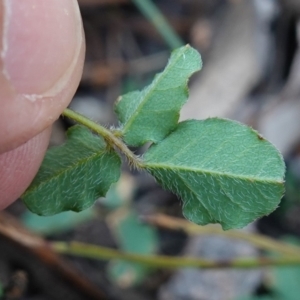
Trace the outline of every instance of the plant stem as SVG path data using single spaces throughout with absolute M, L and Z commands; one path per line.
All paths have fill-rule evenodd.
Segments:
M 172 257 L 159 255 L 155 256 L 151 255 L 142 255 L 130 253 L 126 253 L 116 250 L 104 247 L 87 244 L 76 242 L 67 243 L 63 242 L 52 242 L 50 245 L 53 250 L 60 253 L 95 259 L 102 260 L 119 259 L 142 264 L 154 268 L 183 268 L 187 267 L 211 269 L 224 268 L 238 268 L 245 269 L 269 266 L 279 266 L 300 265 L 300 257 L 291 256 L 275 258 L 269 258 L 265 257 L 256 259 L 235 259 L 223 261 L 217 261 L 187 257 Z
M 165 40 L 171 49 L 175 49 L 185 44 L 184 43 L 169 24 L 162 13 L 160 11 L 151 0 L 132 0 L 135 4 L 149 21 L 153 24 L 161 35 Z
M 283 243 L 259 234 L 249 233 L 235 230 L 225 231 L 215 225 L 200 226 L 182 219 L 171 217 L 161 214 L 152 215 L 143 217 L 143 220 L 152 225 L 154 225 L 172 230 L 181 230 L 185 232 L 190 235 L 202 234 L 207 235 L 219 235 L 231 238 L 244 240 L 262 249 L 276 252 L 281 253 L 285 255 L 289 255 L 296 256 L 300 257 L 300 247 Z
M 98 124 L 84 116 L 68 108 L 63 111 L 62 115 L 69 118 L 70 119 L 89 128 L 89 129 L 102 136 L 110 147 L 116 148 L 122 153 L 123 153 L 128 160 L 131 165 L 137 168 L 143 168 L 143 164 L 141 160 L 136 156 L 134 154 L 121 139 L 115 136 L 111 131 L 104 127 Z

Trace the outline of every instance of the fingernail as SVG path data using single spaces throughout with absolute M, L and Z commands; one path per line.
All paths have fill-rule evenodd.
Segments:
M 83 37 L 81 19 L 79 10 L 77 0 L 53 0 L 49 1 L 33 0 L 19 1 L 21 0 L 3 0 L 3 35 L 1 56 L 3 63 L 3 73 L 10 82 L 13 88 L 20 94 L 24 95 L 28 99 L 33 101 L 46 96 L 55 96 L 64 88 L 71 76 L 79 56 Z

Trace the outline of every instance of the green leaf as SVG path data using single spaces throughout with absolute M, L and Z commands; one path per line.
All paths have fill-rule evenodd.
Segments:
M 71 230 L 85 222 L 94 219 L 96 216 L 96 211 L 92 207 L 79 213 L 73 212 L 71 211 L 65 212 L 51 216 L 39 216 L 30 212 L 31 211 L 26 211 L 22 216 L 22 222 L 25 226 L 27 228 L 34 232 L 44 235 L 50 235 L 58 233 L 67 232 L 65 231 Z
M 276 300 L 282 300 L 280 299 L 289 300 L 298 300 L 300 293 L 300 266 L 291 266 L 285 267 L 281 267 L 273 268 L 272 271 L 272 284 L 271 289 L 272 287 L 273 292 L 276 296 Z M 293 236 L 287 236 L 282 239 L 284 242 L 300 246 L 300 240 Z
M 144 156 L 145 167 L 163 187 L 179 195 L 183 201 L 183 212 L 185 217 L 195 223 L 203 225 L 210 223 L 220 223 L 224 229 L 241 228 L 256 219 L 273 211 L 279 203 L 284 191 L 284 176 L 285 166 L 281 155 L 276 148 L 252 129 L 237 122 L 224 119 L 212 118 L 202 121 L 191 120 L 180 123 L 177 129 L 164 140 L 158 144 L 152 146 Z
M 233 300 L 276 300 L 276 299 L 269 295 L 263 295 L 261 296 L 248 296 L 236 298 Z
M 112 183 L 116 182 L 120 175 L 120 169 L 121 161 L 118 155 L 113 151 L 108 149 L 105 142 L 101 137 L 93 135 L 89 130 L 84 127 L 76 125 L 67 131 L 67 142 L 59 147 L 51 148 L 47 153 L 39 172 L 30 186 L 25 192 L 22 197 L 28 209 L 37 214 L 47 216 L 70 210 L 78 212 L 91 206 L 97 198 L 105 195 Z
M 160 141 L 172 131 L 177 125 L 179 117 L 179 111 L 188 98 L 188 92 L 187 83 L 190 76 L 195 72 L 201 68 L 202 64 L 199 53 L 188 45 L 178 49 L 173 52 L 168 64 L 163 72 L 156 75 L 153 82 L 143 90 L 129 93 L 121 97 L 116 105 L 115 110 L 122 125 L 121 129 L 124 141 L 129 145 L 134 146 L 140 146 L 149 141 L 156 142 Z
M 300 284 L 299 286 L 300 278 L 300 268 L 296 266 L 294 267 L 286 267 L 276 268 L 274 271 L 275 281 L 274 290 L 279 299 L 290 300 L 299 300 L 300 290 Z
M 124 252 L 140 254 L 154 254 L 157 250 L 159 243 L 157 233 L 154 227 L 141 223 L 137 214 L 132 210 L 126 209 L 122 209 L 109 218 L 109 225 L 117 241 L 119 246 Z M 149 273 L 150 269 L 143 265 L 119 260 L 114 260 L 109 266 L 109 275 L 112 280 L 122 287 L 127 288 L 139 284 Z

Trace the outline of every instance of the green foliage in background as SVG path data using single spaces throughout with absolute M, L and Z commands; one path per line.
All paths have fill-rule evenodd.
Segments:
M 123 154 L 132 166 L 148 171 L 165 188 L 177 194 L 184 202 L 184 216 L 193 222 L 203 225 L 210 223 L 220 223 L 224 229 L 238 228 L 243 227 L 257 218 L 270 213 L 277 207 L 284 191 L 283 185 L 285 168 L 282 157 L 275 147 L 250 128 L 237 122 L 215 118 L 202 121 L 191 120 L 178 123 L 180 109 L 187 99 L 188 94 L 187 83 L 189 77 L 201 67 L 201 58 L 197 51 L 186 45 L 174 51 L 165 70 L 154 78 L 154 82 L 141 91 L 132 92 L 120 98 L 116 105 L 116 111 L 121 124 L 120 128 L 109 130 L 76 113 L 66 110 L 63 114 L 84 125 L 101 136 L 94 135 L 86 128 L 77 125 L 68 131 L 68 140 L 63 146 L 50 149 L 36 178 L 22 197 L 30 210 L 41 215 L 51 215 L 67 210 L 79 211 L 92 205 L 97 198 L 105 195 L 111 184 L 117 181 L 120 175 L 121 162 L 118 153 Z M 149 141 L 153 143 L 141 159 L 137 157 L 126 146 L 140 146 Z
M 72 211 L 68 211 L 60 213 L 55 215 L 49 216 L 41 216 L 31 213 L 30 211 L 26 211 L 22 216 L 22 222 L 26 227 L 32 231 L 42 235 L 50 235 L 58 233 L 67 232 L 65 231 L 71 230 L 75 227 L 83 223 L 93 219 L 97 217 L 96 211 L 92 207 L 77 213 Z
M 123 209 L 115 215 L 114 222 L 108 222 L 116 240 L 120 249 L 125 252 L 129 253 L 144 254 L 144 255 L 156 253 L 159 242 L 157 233 L 155 228 L 143 223 L 139 220 L 138 214 L 131 208 L 127 209 Z M 150 270 L 150 269 L 141 264 L 123 261 L 124 260 L 115 260 L 110 263 L 109 268 L 109 275 L 112 280 L 122 287 L 127 287 L 139 284 L 143 280 Z

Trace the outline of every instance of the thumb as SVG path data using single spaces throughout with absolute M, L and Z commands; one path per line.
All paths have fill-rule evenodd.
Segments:
M 50 0 L 46 1 L 36 0 L 2 0 L 0 4 L 0 99 L 1 106 L 0 116 L 0 209 L 5 207 L 19 196 L 26 188 L 36 173 L 46 150 L 49 138 L 49 127 L 58 117 L 71 100 L 76 90 L 81 76 L 85 49 L 83 31 L 77 0 Z
M 46 1 L 34 0 L 3 0 L 1 13 L 2 39 L 1 51 L 0 94 L 1 103 L 0 118 L 0 153 L 16 147 L 38 134 L 51 124 L 57 119 L 61 112 L 69 103 L 77 87 L 81 74 L 84 51 L 82 25 L 77 0 L 50 0 Z

